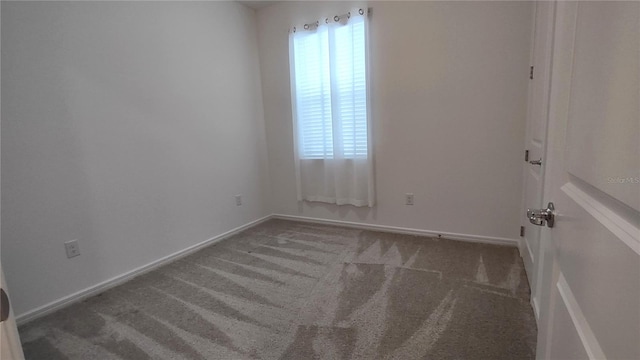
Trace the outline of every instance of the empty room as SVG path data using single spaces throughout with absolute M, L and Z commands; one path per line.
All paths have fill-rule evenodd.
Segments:
M 0 1 L 1 72 L 0 175 L 0 360 L 412 359 L 558 359 L 640 359 L 640 1 Z

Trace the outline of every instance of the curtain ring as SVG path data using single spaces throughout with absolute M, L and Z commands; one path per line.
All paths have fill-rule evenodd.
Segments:
M 293 31 L 295 34 L 296 30 L 296 27 L 293 27 Z
M 337 22 L 341 19 L 340 18 L 337 14 L 335 17 L 334 15 L 334 21 Z
M 309 29 L 309 24 L 304 24 L 304 29 L 307 30 Z
M 328 24 L 329 22 L 329 18 L 325 18 L 325 23 Z
M 347 18 L 350 19 L 351 15 L 351 14 L 349 11 L 347 14 Z
M 316 27 L 319 26 L 319 21 L 316 21 Z
M 359 13 L 360 15 L 364 15 L 364 10 L 363 9 L 359 9 Z

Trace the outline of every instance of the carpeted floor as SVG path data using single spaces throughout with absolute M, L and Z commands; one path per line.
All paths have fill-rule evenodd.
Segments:
M 385 359 L 531 359 L 535 358 L 536 326 L 529 300 L 529 289 L 522 262 L 516 248 L 275 220 L 271 220 L 104 293 L 23 326 L 20 331 L 27 359 Z

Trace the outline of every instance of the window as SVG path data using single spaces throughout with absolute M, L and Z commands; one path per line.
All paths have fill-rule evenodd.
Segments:
M 375 198 L 373 157 L 369 131 L 371 125 L 369 119 L 366 47 L 367 41 L 368 15 L 365 9 L 357 9 L 352 13 L 338 15 L 304 26 L 305 30 L 297 31 L 293 27 L 290 38 L 291 92 L 295 131 L 297 195 L 298 201 L 322 202 L 339 205 L 374 206 Z
M 365 20 L 364 16 L 350 18 L 347 24 L 333 23 L 319 26 L 310 31 L 302 31 L 295 34 L 292 41 L 292 84 L 297 130 L 298 155 L 300 159 L 364 159 L 368 157 L 367 71 L 366 67 Z

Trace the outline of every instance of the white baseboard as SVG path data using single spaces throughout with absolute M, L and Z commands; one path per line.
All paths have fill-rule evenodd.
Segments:
M 492 244 L 513 246 L 518 247 L 519 243 L 519 239 L 515 239 L 496 237 L 492 237 L 435 231 L 382 225 L 336 220 L 322 219 L 298 216 L 278 214 L 273 214 L 272 217 L 278 219 L 288 220 L 312 223 L 332 225 L 361 229 L 385 232 L 405 234 L 432 237 L 438 237 L 439 235 L 443 238 L 454 240 Z
M 432 237 L 440 236 L 447 239 L 464 241 L 513 246 L 518 246 L 520 240 L 514 239 L 463 234 L 433 231 L 373 224 L 313 218 L 307 217 L 277 214 L 272 214 L 243 225 L 204 241 L 117 276 L 34 309 L 21 314 L 16 317 L 16 322 L 21 325 L 56 311 L 67 306 L 98 294 L 123 283 L 135 277 L 143 274 L 195 252 L 202 248 L 225 239 L 247 229 L 255 226 L 272 218 L 303 222 L 341 226 L 369 230 Z
M 17 325 L 21 325 L 56 311 L 62 308 L 90 297 L 96 295 L 125 282 L 135 277 L 143 274 L 169 263 L 191 254 L 207 246 L 211 245 L 270 219 L 273 216 L 269 215 L 248 223 L 174 253 L 137 268 L 77 292 L 51 302 L 22 314 L 16 316 Z

